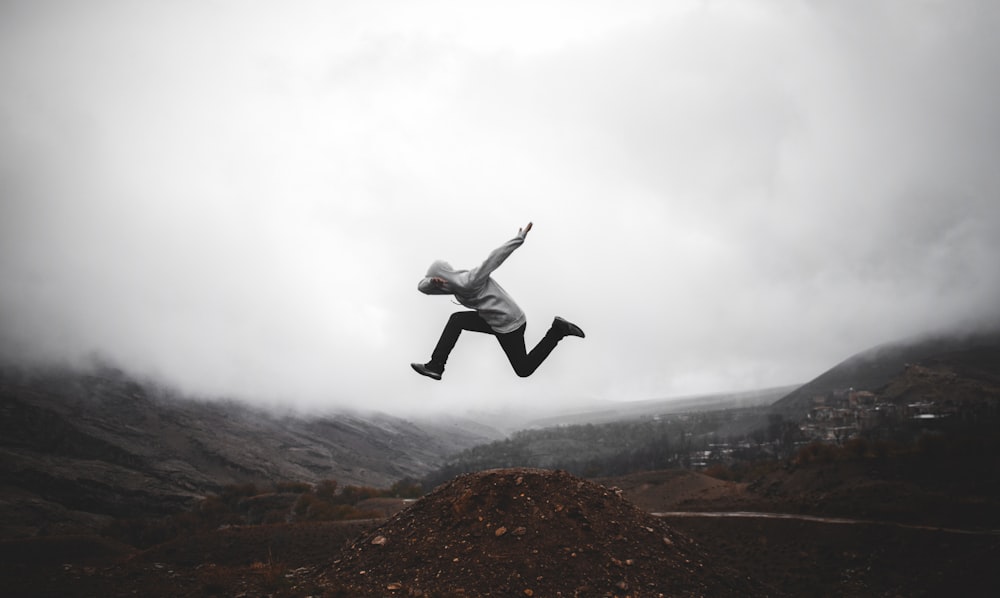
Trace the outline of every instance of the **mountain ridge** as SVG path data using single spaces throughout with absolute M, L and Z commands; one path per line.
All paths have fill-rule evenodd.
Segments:
M 0 501 L 6 509 L 0 527 L 21 528 L 20 520 L 58 522 L 57 527 L 92 529 L 113 517 L 163 514 L 177 511 L 200 497 L 232 484 L 286 481 L 310 483 L 333 478 L 341 484 L 386 487 L 401 479 L 419 477 L 437 466 L 452 452 L 499 437 L 499 433 L 479 424 L 416 422 L 382 414 L 340 413 L 319 417 L 276 414 L 235 402 L 221 402 L 179 396 L 169 390 L 135 381 L 120 371 L 104 368 L 82 374 L 68 370 L 22 370 L 0 369 Z

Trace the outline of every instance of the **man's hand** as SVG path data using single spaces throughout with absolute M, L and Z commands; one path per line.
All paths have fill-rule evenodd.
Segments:
M 445 279 L 438 277 L 431 277 L 431 283 L 439 288 L 444 288 L 447 283 Z
M 522 237 L 522 238 L 526 238 L 527 234 L 531 229 L 534 223 L 530 222 L 524 227 L 525 228 L 519 229 L 518 235 Z

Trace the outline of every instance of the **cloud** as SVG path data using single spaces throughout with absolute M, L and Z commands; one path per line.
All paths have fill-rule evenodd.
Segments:
M 926 329 L 997 322 L 1000 204 L 996 203 L 998 149 L 996 10 L 988 3 L 641 3 L 611 8 L 601 3 L 531 3 L 492 8 L 450 3 L 372 5 L 368 3 L 213 4 L 57 3 L 5 3 L 0 20 L 0 211 L 0 340 L 6 357 L 79 361 L 95 354 L 191 391 L 318 408 L 348 404 L 399 410 L 538 405 L 567 408 L 583 399 L 634 399 L 802 382 L 857 350 Z M 415 292 L 416 282 L 433 258 L 471 267 L 530 219 L 537 228 L 496 276 L 529 314 L 528 343 L 538 339 L 555 314 L 581 323 L 589 338 L 567 340 L 532 379 L 515 379 L 492 338 L 463 336 L 441 385 L 410 373 L 407 363 L 426 358 L 453 304 Z

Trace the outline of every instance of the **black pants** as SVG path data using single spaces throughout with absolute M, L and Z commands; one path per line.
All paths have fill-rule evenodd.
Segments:
M 530 376 L 549 355 L 563 335 L 551 327 L 530 353 L 526 352 L 524 337 L 526 324 L 511 333 L 498 333 L 492 330 L 485 320 L 475 311 L 454 312 L 450 317 L 432 354 L 430 366 L 443 369 L 451 352 L 463 330 L 491 334 L 496 337 L 509 360 L 516 374 L 521 377 Z

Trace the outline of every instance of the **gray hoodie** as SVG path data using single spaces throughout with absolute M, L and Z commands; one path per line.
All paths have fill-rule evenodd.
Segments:
M 447 262 L 439 260 L 434 262 L 427 271 L 426 275 L 418 284 L 418 290 L 426 294 L 451 294 L 464 306 L 476 310 L 495 332 L 502 333 L 513 332 L 526 323 L 525 314 L 507 293 L 490 275 L 497 268 L 524 242 L 524 232 L 492 251 L 481 265 L 470 270 L 456 270 Z M 435 277 L 443 279 L 447 282 L 441 286 L 436 285 L 430 280 Z

